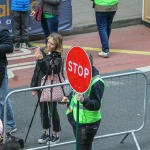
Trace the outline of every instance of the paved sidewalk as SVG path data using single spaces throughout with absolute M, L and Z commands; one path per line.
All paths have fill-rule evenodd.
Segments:
M 95 13 L 92 7 L 92 1 L 90 0 L 72 0 L 73 25 L 73 29 L 71 32 L 71 34 L 75 33 L 90 32 L 95 31 L 97 30 L 96 25 L 95 17 Z M 119 0 L 119 3 L 117 12 L 114 19 L 113 26 L 114 28 L 118 27 L 122 27 L 130 25 L 139 24 L 141 23 L 142 17 L 142 5 L 143 1 L 141 0 Z

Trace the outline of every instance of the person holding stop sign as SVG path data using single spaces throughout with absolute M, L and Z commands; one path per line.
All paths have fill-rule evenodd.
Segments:
M 101 119 L 101 113 L 100 108 L 101 110 L 102 99 L 105 87 L 105 83 L 101 78 L 98 71 L 93 65 L 93 59 L 91 55 L 89 55 L 90 60 L 92 68 L 92 79 L 90 85 L 88 89 L 84 94 L 80 93 L 75 93 L 77 92 L 73 91 L 67 96 L 63 97 L 62 102 L 69 102 L 69 104 L 67 106 L 67 110 L 66 112 L 68 120 L 71 125 L 73 129 L 74 134 L 76 137 L 76 133 L 77 115 L 77 103 L 79 100 L 79 133 L 78 131 L 79 137 L 79 150 L 91 150 L 92 148 L 92 144 L 94 137 L 95 136 L 100 125 Z

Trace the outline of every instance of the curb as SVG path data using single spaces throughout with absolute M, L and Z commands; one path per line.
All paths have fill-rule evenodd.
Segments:
M 59 33 L 63 35 L 63 36 L 67 36 L 71 35 L 80 34 L 84 33 L 97 32 L 97 28 L 96 23 L 95 24 L 87 25 L 78 26 L 74 26 L 72 30 L 66 31 L 60 31 Z M 140 15 L 140 17 L 128 19 L 114 21 L 112 25 L 112 28 L 119 28 L 128 26 L 137 25 L 142 23 L 142 18 Z M 44 35 L 42 34 L 37 34 L 39 35 L 34 35 L 30 36 L 30 41 L 32 41 L 44 39 Z
M 84 33 L 96 32 L 97 30 L 97 25 L 95 24 L 91 24 L 91 25 L 75 26 L 74 25 L 73 30 L 69 31 L 61 31 L 60 33 L 65 36 Z M 121 20 L 114 21 L 112 25 L 112 28 L 119 28 L 129 26 L 140 24 L 142 23 L 142 17 L 136 17 L 138 18 L 133 18 L 129 19 Z

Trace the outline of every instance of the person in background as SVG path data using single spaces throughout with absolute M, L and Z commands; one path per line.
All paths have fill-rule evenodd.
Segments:
M 23 48 L 31 49 L 36 48 L 30 44 L 29 41 L 29 29 L 28 31 L 29 25 L 29 18 L 28 16 L 30 8 L 30 0 L 11 0 L 11 6 L 12 16 L 14 31 L 15 44 L 14 47 L 15 50 L 21 50 L 19 49 Z
M 51 33 L 56 32 L 57 34 L 58 30 L 59 20 L 60 11 L 60 7 L 62 0 L 39 0 L 39 2 L 36 7 L 36 9 L 39 5 L 43 5 L 43 12 L 41 20 L 41 25 L 44 32 L 45 38 L 45 44 L 47 44 L 47 38 Z M 30 15 L 30 16 L 34 16 L 35 15 L 35 11 L 32 11 Z
M 54 72 L 53 83 L 56 79 L 57 82 L 59 71 L 57 73 L 57 69 L 62 67 L 62 63 L 58 64 L 60 65 L 55 65 L 51 64 L 54 58 L 52 57 L 62 58 L 63 48 L 63 44 L 62 37 L 60 34 L 56 33 L 53 33 L 49 35 L 48 39 L 47 48 L 41 49 L 36 51 L 35 53 L 37 61 L 33 76 L 31 81 L 31 85 L 29 86 L 34 87 L 41 86 L 41 81 L 43 77 L 47 75 L 47 70 L 51 71 L 49 73 L 51 76 L 52 72 L 52 67 L 54 67 L 53 74 Z M 60 140 L 58 133 L 61 131 L 59 114 L 58 115 L 57 106 L 57 102 L 39 102 L 41 113 L 41 119 L 42 125 L 44 132 L 38 142 L 40 144 L 47 142 L 48 146 L 49 144 L 55 144 L 59 142 Z M 53 132 L 51 136 L 49 135 L 50 131 L 50 127 L 51 119 L 50 121 L 49 111 L 51 112 L 52 116 L 52 122 Z M 39 90 L 37 91 L 33 91 L 32 92 L 33 97 L 36 93 L 37 92 L 38 98 L 39 100 L 41 96 L 41 91 Z M 53 92 L 55 89 L 56 88 L 53 88 Z
M 1 25 L 0 26 L 0 118 L 3 122 L 4 118 L 4 107 L 5 97 L 7 96 L 8 92 L 8 82 L 7 67 L 8 63 L 6 55 L 8 53 L 12 53 L 13 51 L 13 45 L 10 33 L 9 32 L 6 28 Z M 14 116 L 10 99 L 8 99 L 7 102 L 7 119 L 6 124 L 7 132 L 12 133 L 17 131 L 15 120 L 14 121 Z
M 91 61 L 92 71 L 92 78 L 91 83 L 88 90 L 83 94 L 72 91 L 69 95 L 69 96 L 63 98 L 61 102 L 69 102 L 71 103 L 67 105 L 68 108 L 66 113 L 67 115 L 68 120 L 71 125 L 73 129 L 74 134 L 76 137 L 76 131 L 77 117 L 76 119 L 77 113 L 77 101 L 79 101 L 79 150 L 91 150 L 92 148 L 92 144 L 94 137 L 96 134 L 100 125 L 101 119 L 101 109 L 103 93 L 105 88 L 105 83 L 100 76 L 98 71 L 93 65 L 93 59 L 91 55 L 89 55 L 90 61 Z
M 109 40 L 111 32 L 111 28 L 112 22 L 117 10 L 118 4 L 118 0 L 92 0 L 93 2 L 93 6 L 95 13 L 96 20 L 97 26 L 99 33 L 100 39 L 102 46 L 102 50 L 103 51 L 99 52 L 99 56 L 103 57 L 104 58 L 110 57 L 109 56 Z

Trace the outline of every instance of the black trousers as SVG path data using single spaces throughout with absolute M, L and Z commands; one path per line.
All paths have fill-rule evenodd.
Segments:
M 59 115 L 57 109 L 57 103 L 55 102 L 50 102 L 52 103 L 48 102 L 40 102 L 41 116 L 41 120 L 43 128 L 43 129 L 47 129 L 51 127 L 51 120 L 52 122 L 53 131 L 55 132 L 59 132 L 61 129 L 60 124 L 60 120 Z
M 28 28 L 29 25 L 27 24 L 29 24 L 28 11 L 13 11 L 12 14 L 13 18 L 14 34 L 15 38 L 15 42 L 27 42 L 29 37 L 29 33 Z
M 94 138 L 96 134 L 98 129 L 87 129 L 83 130 L 84 128 L 83 129 L 79 129 L 79 150 L 92 150 L 92 143 Z M 75 137 L 76 135 L 76 130 L 74 129 L 73 129 Z M 87 133 L 84 133 L 85 132 Z M 83 135 L 84 134 L 86 135 Z

